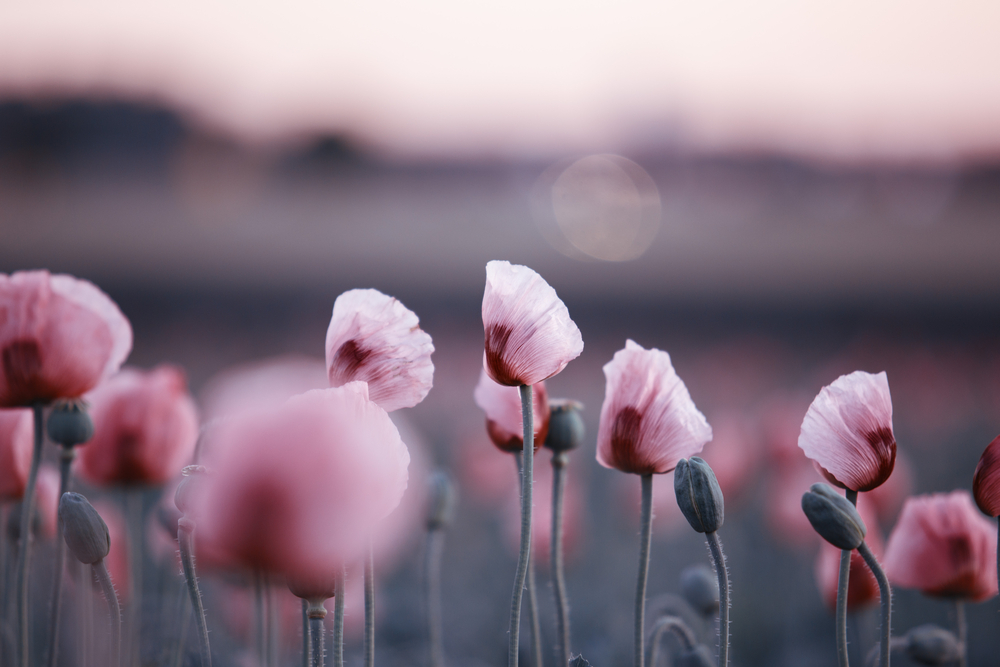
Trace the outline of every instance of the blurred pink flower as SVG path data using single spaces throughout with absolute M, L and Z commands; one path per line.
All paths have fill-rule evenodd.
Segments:
M 851 554 L 851 559 L 847 601 L 848 609 L 858 609 L 880 601 L 880 594 L 877 581 L 859 553 L 856 549 Z M 824 540 L 820 540 L 820 549 L 816 559 L 815 574 L 818 587 L 825 604 L 831 609 L 836 608 L 841 551 Z M 859 497 L 858 510 L 867 528 L 866 543 L 877 559 L 882 557 L 884 547 L 883 540 L 874 505 L 871 501 L 869 495 Z
M 674 371 L 668 353 L 656 349 L 646 350 L 629 339 L 624 350 L 618 351 L 611 362 L 603 367 L 606 378 L 606 393 L 601 413 L 597 441 L 597 460 L 603 466 L 635 474 L 666 473 L 673 470 L 679 460 L 699 453 L 712 437 L 712 430 L 702 413 L 697 410 L 683 382 Z
M 100 485 L 131 484 L 162 484 L 173 478 L 192 457 L 198 435 L 198 419 L 195 405 L 187 390 L 186 377 L 178 367 L 161 365 L 149 371 L 128 368 L 108 380 L 88 395 L 94 427 L 94 436 L 86 446 L 82 447 L 78 459 L 78 472 L 89 482 Z
M 240 364 L 227 368 L 213 376 L 207 381 L 199 395 L 205 421 L 223 418 L 242 412 L 253 412 L 278 405 L 294 395 L 329 387 L 329 381 L 325 363 L 322 359 L 297 355 L 286 355 Z
M 802 510 L 801 500 L 812 484 L 822 479 L 818 471 L 803 456 L 800 464 L 779 466 L 774 474 L 770 475 L 765 485 L 765 519 L 773 536 L 792 547 L 806 547 L 821 540 Z
M 996 527 L 978 512 L 969 493 L 961 489 L 951 493 L 917 496 L 909 498 L 889 539 L 885 560 L 886 574 L 891 582 L 905 588 L 916 588 L 928 595 L 981 601 L 998 594 Z
M 324 577 L 332 568 L 362 553 L 374 525 L 396 508 L 407 485 L 408 452 L 386 411 L 369 399 L 365 382 L 353 382 L 338 388 L 312 391 L 293 397 L 278 407 L 235 417 L 219 425 L 212 433 L 212 447 L 206 452 L 206 465 L 212 470 L 196 500 L 201 506 L 198 525 L 199 547 L 213 562 L 235 568 L 258 569 L 278 574 L 293 573 L 303 577 Z
M 326 338 L 326 363 L 331 387 L 338 387 L 352 381 L 368 382 L 370 398 L 389 412 L 402 408 L 413 407 L 424 399 L 432 387 L 434 367 L 431 358 L 434 348 L 430 336 L 420 328 L 417 316 L 397 300 L 373 289 L 354 289 L 341 294 L 336 300 Z
M 59 472 L 55 467 L 47 463 L 43 463 L 39 469 L 36 490 L 36 511 L 39 522 L 38 530 L 40 535 L 46 538 L 52 538 L 56 536 L 58 520 L 59 486 Z
M 557 374 L 572 360 L 579 356 L 584 348 L 581 333 L 553 288 L 536 272 L 527 267 L 494 260 L 488 263 L 486 268 L 487 278 L 482 307 L 482 315 L 485 333 L 484 368 L 492 379 L 499 384 L 509 386 L 533 385 Z
M 0 407 L 20 407 L 62 398 L 78 397 L 118 370 L 132 348 L 132 331 L 129 323 L 112 300 L 92 283 L 65 275 L 51 275 L 45 270 L 0 275 Z
M 25 409 L 0 409 L 0 501 L 17 500 L 24 496 L 33 452 L 33 439 L 34 433 L 32 411 Z
M 977 506 L 986 514 L 993 517 L 1000 515 L 1000 436 L 997 436 L 986 448 L 981 456 L 974 473 L 973 482 L 973 492 Z
M 515 453 L 523 451 L 523 426 L 521 400 L 518 388 L 498 384 L 492 380 L 484 369 L 481 373 L 479 381 L 474 391 L 475 402 L 486 414 L 487 433 L 496 447 L 504 452 Z M 543 381 L 532 385 L 534 448 L 536 453 L 543 444 L 548 432 L 550 412 L 546 387 Z
M 756 475 L 761 458 L 760 453 L 760 438 L 758 430 L 753 422 L 743 415 L 735 411 L 726 411 L 713 417 L 712 440 L 706 444 L 700 455 L 711 467 L 727 501 L 734 499 Z
M 870 491 L 885 482 L 893 471 L 896 454 L 896 445 L 892 428 L 892 405 L 886 373 L 871 374 L 860 370 L 843 376 L 821 390 L 810 406 L 803 421 L 798 445 L 821 469 L 825 477 L 833 484 L 856 491 Z

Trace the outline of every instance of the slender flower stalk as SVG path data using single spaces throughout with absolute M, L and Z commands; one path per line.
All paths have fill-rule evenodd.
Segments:
M 664 634 L 671 631 L 679 640 L 684 650 L 689 651 L 693 650 L 698 643 L 692 630 L 679 616 L 665 615 L 658 619 L 650 638 L 650 648 L 648 666 L 656 667 L 659 655 L 659 645 Z
M 847 643 L 847 603 L 850 567 L 851 549 L 843 549 L 841 554 L 836 611 L 836 632 L 838 656 L 838 663 L 840 667 L 848 667 L 849 661 Z M 847 488 L 846 493 L 847 500 L 856 507 L 858 492 Z
M 375 624 L 374 571 L 374 559 L 372 545 L 369 542 L 364 564 L 365 623 L 364 654 L 364 667 L 374 667 L 374 652 L 375 644 L 374 640 Z
M 553 472 L 552 505 L 550 560 L 555 600 L 557 632 L 556 653 L 558 667 L 563 667 L 568 664 L 570 653 L 570 636 L 569 613 L 564 571 L 563 552 L 563 514 L 565 491 L 566 466 L 568 462 L 568 452 L 554 452 L 551 461 Z
M 35 491 L 42 452 L 43 436 L 43 403 L 32 404 L 34 423 L 34 446 L 30 471 L 24 498 L 22 503 L 20 539 L 17 578 L 17 603 L 20 632 L 19 641 L 21 667 L 30 667 L 29 644 L 28 578 L 32 536 L 30 528 L 35 504 Z
M 49 626 L 50 630 L 48 660 L 49 667 L 56 667 L 58 659 L 63 573 L 64 575 L 66 549 L 64 540 L 58 539 L 56 543 L 56 549 L 55 576 Z M 75 449 L 71 447 L 62 447 L 60 451 L 60 477 L 59 498 L 69 490 L 70 469 L 75 455 Z M 63 531 L 62 520 L 58 519 L 58 532 L 61 536 Z
M 717 572 L 721 596 L 720 605 L 720 624 L 719 628 L 720 636 L 719 667 L 727 667 L 728 663 L 729 643 L 729 618 L 730 596 L 728 573 L 722 546 L 717 531 L 706 533 L 706 536 Z
M 881 622 L 880 643 L 880 667 L 889 667 L 889 660 L 891 648 L 891 589 L 884 571 L 866 543 L 862 542 L 858 549 L 878 583 L 880 595 Z
M 538 610 L 534 562 L 529 555 L 528 570 L 526 581 L 526 589 L 528 596 L 528 621 L 531 628 L 531 654 L 534 666 L 541 667 L 542 663 L 542 655 L 540 621 Z M 517 480 L 521 479 L 523 475 L 523 455 L 520 451 L 514 455 L 518 475 Z
M 301 600 L 302 614 L 302 620 L 303 642 L 302 648 L 303 660 L 303 667 L 309 667 L 310 663 L 312 659 L 311 654 L 311 641 L 308 612 L 308 601 L 304 599 Z
M 954 602 L 955 607 L 956 627 L 960 649 L 959 667 L 966 667 L 967 663 L 967 626 L 964 603 L 963 599 L 956 599 Z
M 185 646 L 192 613 L 192 608 L 182 590 L 178 597 L 179 615 L 179 630 L 172 653 L 172 657 L 170 663 L 171 667 L 181 667 L 185 654 Z
M 314 599 L 307 602 L 306 612 L 308 619 L 308 634 L 310 642 L 309 655 L 309 667 L 323 667 L 325 648 L 324 637 L 325 637 L 323 620 L 327 612 L 322 599 Z
M 429 504 L 430 508 L 427 519 L 427 531 L 424 580 L 427 609 L 430 659 L 430 667 L 444 667 L 444 657 L 442 633 L 441 586 L 441 562 L 443 547 L 444 534 L 453 517 L 455 502 L 455 493 L 453 484 L 445 473 L 438 472 L 431 475 L 429 482 L 431 496 Z
M 520 615 L 523 590 L 525 585 L 530 554 L 531 534 L 534 441 L 532 398 L 532 391 L 530 385 L 520 385 L 520 392 L 522 407 L 523 441 L 521 488 L 521 528 L 519 557 L 512 597 L 509 630 L 508 661 L 509 667 L 517 667 L 518 663 Z
M 265 602 L 263 575 L 259 570 L 253 574 L 254 598 L 254 613 L 255 635 L 258 663 L 266 667 L 269 667 L 267 641 L 268 632 L 267 623 L 267 616 Z
M 133 486 L 125 490 L 125 512 L 128 535 L 128 562 L 129 566 L 128 583 L 131 588 L 128 596 L 129 612 L 126 627 L 127 631 L 126 654 L 129 664 L 141 664 L 140 643 L 142 602 L 143 594 L 143 572 L 145 545 L 144 514 L 142 489 Z
M 344 611 L 345 571 L 342 567 L 336 576 L 335 591 L 334 624 L 333 635 L 333 667 L 344 667 L 343 643 L 344 633 Z
M 203 604 L 197 581 L 194 558 L 194 533 L 195 525 L 193 521 L 185 516 L 178 521 L 178 538 L 183 570 L 192 604 L 199 635 L 199 643 L 202 667 L 211 667 L 211 653 L 209 641 L 207 623 Z
M 652 517 L 652 489 L 653 481 L 652 474 L 642 474 L 641 479 L 641 530 L 639 560 L 634 617 L 634 667 L 644 667 L 644 619 L 646 587 L 651 539 Z
M 93 564 L 92 568 L 101 586 L 103 594 L 108 604 L 111 621 L 112 637 L 112 644 L 115 658 L 114 665 L 122 665 L 121 635 L 122 621 L 119 601 L 104 559 Z

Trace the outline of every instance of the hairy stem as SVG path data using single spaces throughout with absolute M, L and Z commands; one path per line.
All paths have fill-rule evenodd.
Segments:
M 49 638 L 48 663 L 49 667 L 53 667 L 57 665 L 58 658 L 61 612 L 62 587 L 65 564 L 66 545 L 63 536 L 63 520 L 58 517 L 57 526 L 55 577 L 53 588 L 49 627 L 50 631 Z M 59 499 L 69 490 L 69 482 L 72 463 L 75 457 L 75 447 L 62 446 L 60 450 L 59 468 L 60 478 Z
M 343 642 L 344 601 L 345 579 L 345 572 L 344 568 L 340 568 L 337 575 L 335 583 L 335 597 L 334 618 L 333 641 L 333 667 L 344 667 Z
M 553 472 L 550 565 L 554 591 L 557 631 L 556 653 L 557 667 L 566 667 L 571 651 L 568 601 L 566 591 L 563 557 L 563 510 L 565 490 L 566 468 L 569 455 L 565 452 L 554 452 L 551 461 Z
M 180 608 L 179 613 L 179 629 L 173 650 L 170 664 L 173 667 L 181 667 L 185 653 L 184 649 L 187 637 L 188 627 L 190 623 L 192 608 L 182 592 L 178 599 Z
M 720 538 L 717 532 L 713 531 L 706 536 L 717 572 L 720 595 L 720 616 L 719 631 L 720 635 L 719 656 L 719 666 L 724 667 L 728 666 L 729 640 L 729 618 L 730 596 L 728 573 Z
M 518 667 L 520 613 L 523 591 L 527 574 L 531 542 L 532 497 L 534 447 L 532 389 L 527 385 L 523 385 L 519 388 L 522 407 L 523 437 L 523 472 L 521 476 L 521 524 L 519 556 L 512 597 L 509 628 L 508 667 Z
M 444 657 L 442 629 L 441 578 L 441 563 L 443 547 L 444 533 L 443 528 L 431 528 L 427 534 L 425 564 L 425 592 L 427 609 L 430 661 L 431 667 L 444 667 Z
M 851 550 L 842 550 L 840 563 L 838 585 L 836 613 L 836 636 L 839 667 L 849 667 L 849 660 L 847 644 L 847 598 L 850 568 Z M 846 497 L 852 504 L 856 505 L 858 492 L 847 488 Z
M 211 655 L 206 618 L 203 604 L 197 581 L 194 558 L 194 537 L 193 533 L 195 526 L 194 522 L 183 516 L 178 522 L 178 537 L 183 569 L 193 609 L 198 630 L 202 667 L 211 667 Z
M 881 622 L 880 645 L 880 667 L 889 667 L 891 644 L 891 589 L 887 578 L 882 568 L 866 543 L 862 542 L 858 549 L 872 573 L 876 578 L 879 587 L 880 595 Z
M 693 650 L 697 643 L 694 633 L 681 617 L 666 615 L 659 618 L 651 635 L 648 667 L 656 667 L 659 655 L 659 645 L 663 636 L 667 631 L 672 632 L 677 636 L 685 650 Z
M 967 663 L 967 626 L 964 603 L 962 599 L 956 599 L 955 604 L 956 624 L 957 634 L 960 646 L 960 652 L 959 667 L 966 667 Z
M 107 602 L 111 619 L 112 643 L 115 658 L 114 665 L 122 665 L 121 638 L 122 621 L 119 601 L 104 559 L 102 559 L 91 566 L 101 586 L 103 594 Z
M 143 573 L 145 542 L 143 515 L 143 496 L 141 488 L 133 486 L 125 490 L 125 512 L 127 520 L 129 547 L 128 552 L 130 594 L 126 627 L 127 633 L 126 652 L 128 664 L 135 665 L 140 664 L 140 641 L 143 589 Z
M 325 608 L 322 615 L 318 615 L 315 611 L 310 611 L 308 621 L 308 633 L 310 640 L 310 667 L 323 667 L 324 663 L 324 641 L 325 635 L 324 630 L 323 619 L 325 616 Z
M 364 566 L 365 615 L 364 660 L 365 667 L 374 667 L 374 652 L 375 644 L 374 640 L 375 624 L 374 574 L 373 548 L 369 541 L 368 549 L 365 557 Z
M 636 591 L 634 618 L 634 667 L 644 667 L 644 619 L 646 587 L 651 539 L 652 517 L 652 489 L 653 481 L 652 474 L 642 474 L 641 479 L 641 526 L 639 560 Z
M 20 631 L 19 640 L 21 667 L 29 667 L 29 623 L 28 600 L 28 578 L 32 537 L 31 532 L 31 521 L 34 514 L 37 477 L 42 454 L 43 436 L 43 404 L 37 403 L 32 406 L 34 421 L 34 442 L 33 453 L 28 480 L 22 504 L 19 553 L 16 585 L 18 614 Z
M 526 587 L 528 598 L 528 622 L 531 629 L 531 654 L 534 667 L 539 667 L 543 666 L 540 623 L 537 600 L 537 593 L 534 562 L 529 555 L 528 570 L 526 581 Z M 519 452 L 514 454 L 519 480 L 523 475 L 523 454 Z

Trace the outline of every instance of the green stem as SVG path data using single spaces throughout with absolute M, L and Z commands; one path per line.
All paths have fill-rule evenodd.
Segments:
M 425 564 L 425 592 L 427 603 L 430 662 L 431 667 L 444 667 L 441 597 L 441 563 L 444 535 L 444 530 L 440 528 L 433 528 L 428 531 L 427 536 Z
M 508 660 L 508 667 L 517 667 L 518 663 L 521 602 L 527 574 L 530 553 L 532 506 L 533 467 L 534 447 L 532 391 L 530 385 L 523 385 L 519 388 L 522 407 L 523 437 L 523 473 L 521 477 L 521 525 L 519 558 L 512 595 L 509 629 Z
M 852 550 L 842 550 L 840 563 L 838 585 L 836 613 L 836 636 L 839 667 L 849 667 L 849 659 L 847 645 L 847 598 L 850 568 L 850 561 Z M 846 497 L 852 504 L 856 505 L 858 492 L 847 488 Z
M 689 651 L 693 650 L 697 643 L 696 637 L 688 625 L 680 617 L 669 615 L 659 617 L 650 640 L 650 647 L 648 667 L 656 667 L 659 655 L 659 646 L 662 636 L 668 631 L 672 632 L 677 636 L 685 650 Z
M 526 587 L 528 598 L 528 622 L 531 629 L 531 653 L 535 667 L 539 667 L 543 665 L 541 638 L 540 621 L 538 610 L 534 562 L 529 555 L 528 570 L 526 581 Z M 523 475 L 523 453 L 519 452 L 514 454 L 519 480 Z
M 652 517 L 652 489 L 653 481 L 652 474 L 642 474 L 641 479 L 641 530 L 639 559 L 634 616 L 635 625 L 634 632 L 634 667 L 644 667 L 644 618 L 646 587 L 651 539 Z
M 93 570 L 101 586 L 103 594 L 107 602 L 111 619 L 112 643 L 115 659 L 114 665 L 122 665 L 121 634 L 122 618 L 118 599 L 104 559 L 102 559 L 93 564 Z
M 345 572 L 344 568 L 340 568 L 335 581 L 335 597 L 334 618 L 333 641 L 333 667 L 344 667 L 343 644 L 344 599 L 345 583 Z
M 960 646 L 960 650 L 959 667 L 966 667 L 967 663 L 967 626 L 964 603 L 962 599 L 955 599 L 956 625 L 958 638 Z
M 194 538 L 193 533 L 195 526 L 194 522 L 183 516 L 178 522 L 178 538 L 184 574 L 186 579 L 199 634 L 202 667 L 211 667 L 211 655 L 206 618 L 203 603 L 197 581 L 194 558 Z
M 60 517 L 57 522 L 55 577 L 53 589 L 49 628 L 50 628 L 49 640 L 48 663 L 49 667 L 57 667 L 58 658 L 61 611 L 62 587 L 65 564 L 66 545 L 63 536 L 63 522 Z M 60 450 L 59 468 L 60 472 L 60 478 L 59 499 L 69 490 L 69 482 L 72 463 L 75 457 L 75 447 L 62 446 Z
M 554 452 L 551 461 L 553 472 L 550 564 L 554 590 L 557 630 L 557 638 L 556 649 L 557 667 L 566 667 L 570 654 L 570 636 L 569 613 L 564 571 L 563 554 L 563 511 L 565 490 L 566 470 L 569 455 L 565 452 Z
M 728 666 L 729 640 L 729 618 L 730 596 L 728 573 L 720 538 L 716 530 L 705 535 L 706 536 L 717 572 L 720 595 L 720 620 L 719 631 L 720 635 L 719 656 L 719 666 L 724 667 Z
M 862 542 L 858 549 L 877 581 L 880 593 L 881 623 L 880 646 L 880 667 L 889 667 L 891 644 L 891 589 L 887 578 L 882 568 L 866 543 Z
M 43 436 L 43 404 L 37 403 L 32 406 L 34 421 L 34 447 L 28 481 L 23 499 L 20 527 L 20 539 L 16 589 L 20 635 L 20 667 L 29 667 L 29 623 L 28 600 L 28 578 L 32 537 L 31 530 L 31 520 L 34 514 L 37 477 L 42 454 Z
M 364 657 L 364 667 L 374 667 L 374 653 L 375 611 L 374 588 L 374 566 L 372 545 L 370 541 L 364 563 L 365 616 Z

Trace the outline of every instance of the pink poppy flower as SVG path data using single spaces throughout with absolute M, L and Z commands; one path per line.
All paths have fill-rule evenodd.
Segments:
M 474 392 L 474 398 L 478 406 L 486 412 L 486 423 L 488 435 L 496 447 L 504 452 L 515 453 L 523 451 L 523 426 L 521 400 L 518 387 L 499 385 L 491 379 L 484 368 Z M 532 385 L 534 445 L 536 453 L 544 442 L 547 435 L 550 415 L 547 392 L 543 381 Z
M 354 289 L 341 294 L 336 300 L 326 338 L 326 361 L 330 385 L 335 388 L 355 380 L 368 382 L 370 398 L 389 412 L 402 408 L 415 406 L 424 399 L 432 387 L 434 367 L 431 358 L 434 348 L 430 336 L 420 328 L 417 316 L 397 300 L 373 289 Z
M 995 526 L 977 511 L 968 492 L 959 490 L 948 494 L 934 494 L 908 498 L 889 540 L 885 560 L 886 574 L 891 582 L 905 588 L 916 588 L 928 595 L 981 601 L 998 594 L 997 567 L 997 536 Z
M 647 350 L 629 339 L 626 344 L 603 369 L 606 377 L 606 393 L 601 412 L 597 440 L 597 460 L 602 466 L 636 474 L 660 474 L 672 471 L 680 459 L 698 454 L 712 438 L 712 430 L 704 416 L 695 406 L 684 383 L 677 375 L 666 352 L 655 349 Z
M 876 578 L 864 561 L 859 552 L 856 550 L 851 553 L 851 559 L 847 601 L 848 609 L 859 609 L 879 602 L 880 594 Z M 836 608 L 841 551 L 824 540 L 820 540 L 820 550 L 817 555 L 815 573 L 817 584 L 825 604 L 832 610 Z M 877 559 L 882 557 L 884 546 L 877 519 L 876 510 L 868 495 L 859 497 L 858 510 L 868 530 L 865 541 Z
M 19 500 L 25 493 L 33 452 L 33 442 L 34 432 L 32 412 L 26 409 L 6 410 L 0 409 L 0 501 Z
M 408 452 L 386 411 L 368 398 L 366 383 L 356 381 L 339 388 L 312 391 L 293 397 L 280 406 L 250 414 L 244 413 L 226 421 L 211 432 L 212 444 L 206 452 L 206 464 L 211 471 L 194 502 L 200 505 L 198 527 L 199 551 L 214 563 L 304 577 L 324 577 L 332 567 L 363 553 L 373 525 L 390 513 L 397 505 L 407 485 Z
M 0 276 L 0 407 L 26 407 L 38 402 L 47 403 L 59 398 L 76 398 L 93 388 L 101 380 L 116 372 L 132 349 L 132 333 L 130 325 L 113 301 L 92 283 L 65 275 L 51 275 L 46 271 L 32 271 Z
M 207 421 L 228 417 L 241 412 L 252 412 L 278 405 L 294 395 L 304 393 L 313 389 L 322 389 L 330 386 L 324 359 L 298 355 L 284 355 L 277 357 L 240 364 L 222 370 L 207 381 L 199 395 L 199 403 L 203 408 L 203 417 Z
M 492 379 L 499 384 L 509 386 L 533 385 L 560 373 L 569 362 L 579 356 L 583 349 L 582 336 L 576 324 L 571 320 L 567 309 L 552 287 L 532 269 L 504 261 L 490 261 L 486 268 L 487 278 L 482 307 L 482 313 L 485 335 L 484 368 Z
M 822 473 L 835 485 L 856 491 L 870 491 L 885 482 L 893 471 L 896 454 L 896 444 L 892 428 L 892 406 L 886 373 L 872 374 L 861 371 L 842 376 L 821 390 L 810 406 L 803 421 L 798 443 L 800 448 L 820 467 Z
M 1000 436 L 998 436 L 985 449 L 975 470 L 973 481 L 973 492 L 977 506 L 986 514 L 993 517 L 1000 515 Z
M 149 371 L 127 368 L 101 385 L 88 395 L 94 427 L 94 436 L 78 455 L 78 472 L 89 482 L 100 485 L 127 484 L 164 484 L 179 473 L 192 457 L 198 435 L 198 420 L 195 405 L 188 392 L 185 376 L 178 367 L 161 365 Z
M 55 467 L 47 463 L 43 463 L 39 469 L 36 490 L 36 514 L 39 522 L 38 526 L 39 534 L 46 538 L 52 538 L 56 536 L 58 521 L 59 486 L 59 472 Z

